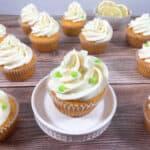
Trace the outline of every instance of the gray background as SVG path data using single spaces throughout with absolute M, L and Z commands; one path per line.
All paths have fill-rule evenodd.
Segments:
M 47 11 L 49 14 L 54 15 L 62 15 L 65 10 L 70 2 L 72 2 L 72 0 L 0 0 L 0 14 L 14 14 L 18 15 L 22 7 L 23 7 L 27 4 L 32 2 L 33 3 L 42 11 Z M 133 15 L 139 15 L 146 12 L 150 13 L 150 0 L 116 0 L 116 2 L 120 2 L 125 4 L 130 8 L 132 9 Z M 77 0 L 80 2 L 84 9 L 86 9 L 89 15 L 92 15 L 93 10 L 98 2 L 100 1 L 98 0 Z

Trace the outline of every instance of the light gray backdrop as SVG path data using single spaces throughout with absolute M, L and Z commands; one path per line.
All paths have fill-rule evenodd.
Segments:
M 0 14 L 19 14 L 21 8 L 25 6 L 27 4 L 32 2 L 33 3 L 41 10 L 44 10 L 48 12 L 49 14 L 54 15 L 62 15 L 65 10 L 70 2 L 72 2 L 72 0 L 0 0 Z M 133 13 L 133 15 L 139 15 L 146 12 L 150 13 L 150 0 L 116 0 L 116 2 L 120 2 L 125 4 L 130 8 L 132 9 Z M 84 9 L 86 9 L 89 15 L 93 14 L 92 13 L 92 11 L 95 7 L 99 0 L 78 0 L 82 5 Z

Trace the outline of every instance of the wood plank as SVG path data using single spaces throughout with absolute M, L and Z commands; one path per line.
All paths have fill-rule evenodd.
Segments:
M 129 84 L 146 83 L 150 83 L 150 80 L 143 77 L 137 72 L 136 66 L 135 55 L 136 49 L 132 48 L 128 46 L 125 40 L 125 32 L 117 31 L 118 32 L 114 32 L 114 35 L 112 41 L 111 41 L 109 46 L 104 54 L 98 55 L 97 56 L 101 58 L 105 61 L 109 68 L 110 72 L 110 83 L 115 84 Z M 49 73 L 51 69 L 57 66 L 61 61 L 63 57 L 67 52 L 73 48 L 80 49 L 82 49 L 81 48 L 78 37 L 68 37 L 61 33 L 60 43 L 59 50 L 55 52 L 51 53 L 42 54 L 38 52 L 35 51 L 38 57 L 37 70 L 35 75 L 30 79 L 25 82 L 18 83 L 14 82 L 11 82 L 7 81 L 0 73 L 0 87 L 15 86 L 35 86 L 38 81 L 43 77 Z M 19 25 L 18 20 L 18 16 L 0 16 L 0 23 L 6 24 L 5 25 L 9 28 L 7 28 L 8 33 L 10 33 L 14 34 L 22 41 L 31 46 L 30 42 L 28 38 L 22 31 Z
M 149 150 L 149 144 L 150 136 L 145 130 L 143 124 L 143 113 L 142 106 L 144 101 L 150 93 L 149 94 L 150 85 L 142 84 L 137 86 L 135 85 L 113 85 L 113 89 L 114 88 L 117 95 L 118 101 L 118 108 L 115 116 L 109 129 L 101 136 L 92 141 L 81 143 L 75 143 L 71 144 L 67 143 L 59 142 L 50 138 L 42 132 L 35 122 L 31 108 L 30 102 L 30 98 L 33 88 L 34 87 L 28 87 L 22 88 L 24 87 L 12 88 L 2 88 L 2 89 L 16 97 L 16 98 L 20 104 L 19 124 L 16 131 L 13 136 L 9 138 L 6 142 L 0 144 L 0 149 L 5 150 L 5 149 L 10 150 L 22 150 L 29 149 L 27 150 L 36 149 L 53 149 L 70 150 L 83 149 L 96 150 L 101 149 L 106 150 L 110 149 L 119 150 L 135 150 L 140 149 Z
M 128 51 L 129 53 L 128 55 L 123 53 L 118 54 L 118 56 L 114 55 L 117 53 L 104 54 L 100 56 L 106 63 L 108 66 L 110 73 L 110 83 L 113 84 L 125 84 L 150 83 L 150 80 L 141 76 L 138 72 L 136 68 L 135 53 L 135 51 Z M 38 59 L 36 72 L 33 77 L 24 82 L 10 82 L 6 79 L 4 77 L 1 73 L 0 76 L 0 87 L 5 87 L 9 86 L 13 87 L 18 86 L 35 86 L 39 80 L 48 74 L 54 68 L 60 63 L 62 59 L 64 54 L 68 52 L 65 50 L 60 50 L 59 52 L 47 55 L 48 54 L 45 54 L 38 56 Z

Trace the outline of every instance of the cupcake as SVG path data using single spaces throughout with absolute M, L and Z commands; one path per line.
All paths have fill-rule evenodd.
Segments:
M 61 20 L 60 23 L 61 21 L 62 28 L 64 33 L 69 36 L 78 36 L 81 31 L 82 28 L 86 22 L 86 12 L 84 11 L 79 3 L 75 1 L 73 1 L 69 6 L 67 10 L 64 14 L 64 16 Z
M 6 36 L 7 35 L 6 31 L 6 27 L 4 25 L 0 24 L 0 44 Z
M 133 47 L 140 48 L 142 47 L 143 43 L 148 42 L 146 41 L 150 40 L 150 15 L 148 14 L 144 14 L 140 17 L 135 18 L 137 19 L 131 21 L 128 26 L 126 31 L 127 35 L 127 41 L 129 44 L 130 45 Z
M 144 124 L 148 132 L 150 132 L 150 95 L 144 104 L 143 110 L 144 112 Z
M 79 37 L 80 39 L 81 47 L 86 50 L 91 54 L 96 54 L 103 53 L 106 48 L 107 48 L 108 44 L 112 37 L 113 33 L 112 27 L 110 25 L 107 21 L 99 18 L 96 18 L 92 20 L 86 23 L 86 24 L 82 30 Z
M 29 47 L 24 44 L 14 36 L 12 35 L 7 35 L 7 36 L 0 44 L 0 68 L 6 78 L 12 81 L 23 81 L 32 76 L 35 70 L 36 57 L 35 55 Z
M 24 7 L 21 11 L 20 19 L 19 22 L 25 34 L 29 34 L 31 32 L 31 28 L 37 21 L 39 17 L 39 13 L 35 5 L 33 4 L 28 4 L 28 5 Z
M 142 48 L 138 50 L 136 58 L 137 60 L 137 66 L 138 70 L 140 73 L 141 74 L 146 77 L 150 78 L 150 41 L 146 42 L 148 43 L 144 43 Z
M 102 0 L 104 1 L 100 1 L 100 2 L 97 6 L 95 12 L 96 16 L 107 20 L 112 26 L 114 30 L 120 29 L 124 27 L 129 23 L 131 16 L 131 12 L 126 5 L 117 3 L 111 0 Z
M 5 139 L 11 135 L 14 130 L 15 129 L 18 115 L 19 108 L 18 104 L 13 97 L 10 96 L 1 90 L 0 91 L 0 141 L 4 141 Z
M 96 106 L 102 99 L 104 95 L 107 88 L 108 82 L 108 70 L 105 64 L 99 59 L 93 56 L 88 55 L 87 51 L 82 50 L 80 51 L 72 50 L 66 55 L 60 65 L 51 71 L 48 81 L 48 91 L 53 100 L 54 104 L 59 111 L 69 116 L 76 117 L 82 116 L 87 114 L 93 110 Z
M 32 41 L 32 46 L 36 49 L 41 52 L 49 52 L 57 49 L 59 44 L 59 25 L 57 21 L 52 17 L 51 17 L 45 12 L 41 12 L 40 15 L 38 22 L 32 27 L 32 31 L 29 36 L 31 43 Z

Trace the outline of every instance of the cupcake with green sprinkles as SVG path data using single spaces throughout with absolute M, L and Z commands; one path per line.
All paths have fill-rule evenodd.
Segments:
M 5 139 L 11 135 L 14 130 L 15 129 L 18 115 L 18 111 L 19 109 L 18 104 L 15 99 L 6 93 L 4 91 L 0 90 L 0 141 L 4 141 Z
M 83 50 L 79 51 L 78 51 L 74 49 L 73 50 L 66 54 L 63 60 L 59 66 L 52 70 L 49 76 L 48 83 L 48 91 L 53 100 L 54 104 L 59 111 L 69 116 L 76 117 L 82 116 L 87 114 L 91 112 L 102 99 L 105 93 L 108 83 L 108 70 L 106 65 L 104 64 L 102 60 L 93 56 L 89 55 L 88 56 L 88 52 Z

